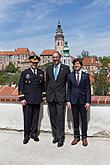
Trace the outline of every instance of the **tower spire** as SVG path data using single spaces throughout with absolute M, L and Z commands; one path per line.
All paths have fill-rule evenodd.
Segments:
M 64 38 L 63 31 L 59 20 L 58 22 L 56 30 L 55 41 L 55 49 L 61 53 L 62 54 L 63 54 L 64 44 Z

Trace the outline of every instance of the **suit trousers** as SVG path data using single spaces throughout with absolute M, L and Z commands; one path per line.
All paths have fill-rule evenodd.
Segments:
M 55 137 L 59 140 L 57 141 L 64 141 L 65 135 L 64 136 L 65 124 L 65 103 L 53 102 L 48 102 L 48 104 L 50 115 L 50 120 L 52 129 L 53 137 Z
M 80 104 L 78 101 L 77 104 L 72 104 L 72 113 L 73 117 L 74 129 L 74 137 L 80 138 L 80 134 L 79 125 L 80 121 L 79 123 L 79 114 L 81 118 L 81 126 L 82 138 L 86 138 L 87 136 L 87 110 L 85 108 L 85 104 Z
M 24 106 L 23 107 L 24 124 L 24 138 L 26 138 L 30 137 L 30 135 L 36 136 L 38 131 L 38 122 L 39 118 L 40 104 L 28 104 Z

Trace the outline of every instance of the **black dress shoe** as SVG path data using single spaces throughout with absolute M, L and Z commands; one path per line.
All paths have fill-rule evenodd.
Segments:
M 23 144 L 27 144 L 28 143 L 30 138 L 24 138 L 23 143 Z
M 62 147 L 64 143 L 62 140 L 61 142 L 59 141 L 57 146 L 60 147 Z
M 58 142 L 58 139 L 55 137 L 52 142 L 54 143 L 54 144 Z
M 38 136 L 37 135 L 35 136 L 31 135 L 31 137 L 34 141 L 38 142 L 39 140 Z

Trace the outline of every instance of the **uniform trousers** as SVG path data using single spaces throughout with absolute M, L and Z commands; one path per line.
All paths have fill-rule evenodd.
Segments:
M 30 137 L 30 135 L 32 136 L 36 136 L 38 133 L 38 122 L 39 118 L 40 104 L 26 104 L 28 105 L 24 105 L 23 108 L 24 123 L 24 138 L 26 138 Z

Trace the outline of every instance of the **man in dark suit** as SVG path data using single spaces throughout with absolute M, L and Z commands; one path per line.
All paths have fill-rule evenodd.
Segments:
M 87 146 L 88 145 L 87 138 L 87 110 L 89 109 L 91 101 L 91 90 L 90 83 L 89 74 L 83 72 L 81 68 L 82 68 L 83 64 L 81 60 L 77 58 L 73 60 L 73 66 L 74 70 L 73 71 L 68 77 L 68 82 L 67 99 L 67 107 L 68 109 L 72 109 L 73 120 L 74 124 L 74 139 L 71 144 L 72 145 L 73 145 L 77 144 L 80 140 L 79 122 L 79 113 L 81 117 L 82 127 L 82 142 L 83 146 Z
M 27 144 L 31 136 L 31 138 L 35 141 L 39 141 L 38 134 L 38 121 L 39 117 L 40 105 L 42 101 L 42 96 L 44 80 L 44 72 L 40 69 L 38 69 L 38 64 L 41 58 L 35 55 L 29 57 L 30 63 L 31 65 L 29 69 L 24 70 L 21 74 L 19 81 L 18 90 L 19 96 L 19 100 L 20 100 L 22 105 L 23 105 L 24 123 L 24 138 L 23 143 L 26 144 Z
M 49 110 L 50 114 L 50 118 L 53 135 L 54 139 L 53 138 L 53 143 L 57 143 L 58 141 L 58 147 L 59 147 L 63 146 L 65 137 L 64 133 L 65 117 L 65 111 L 66 93 L 66 87 L 67 77 L 70 72 L 69 66 L 63 64 L 62 65 L 60 60 L 61 56 L 60 53 L 56 51 L 57 52 L 54 52 L 52 56 L 53 62 L 53 64 L 48 66 L 46 72 L 46 78 L 47 94 L 46 94 Z

